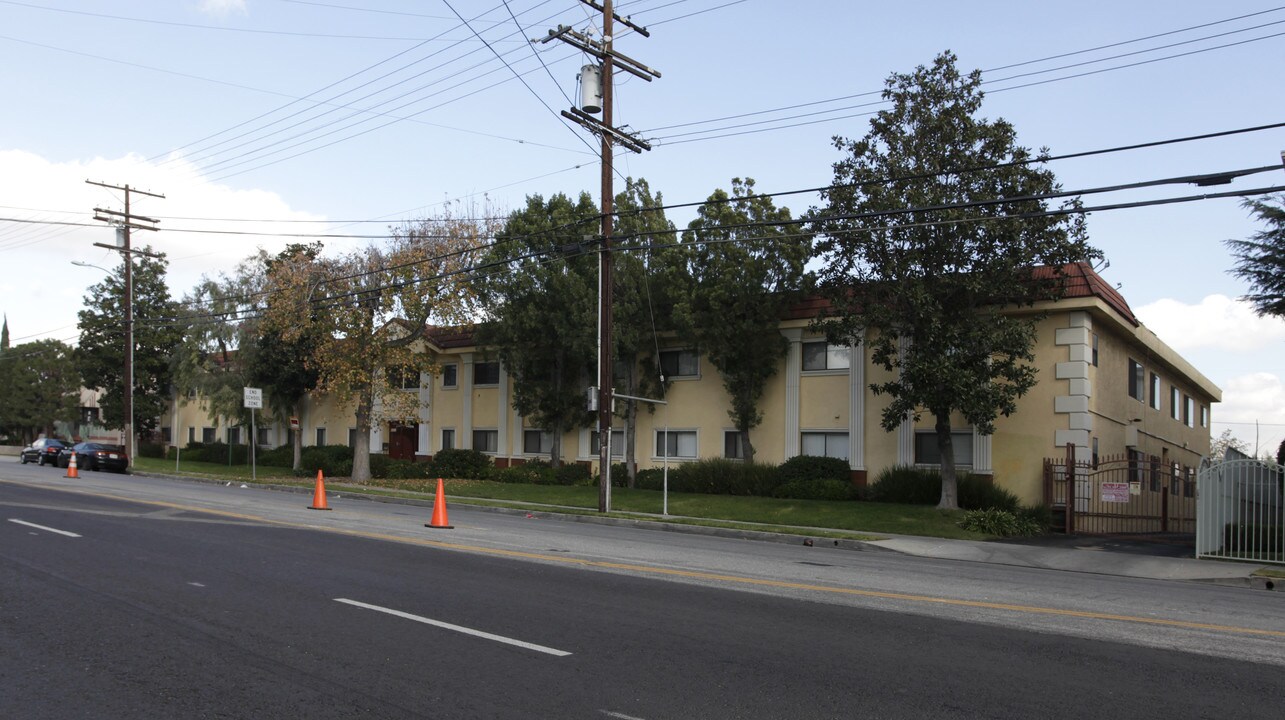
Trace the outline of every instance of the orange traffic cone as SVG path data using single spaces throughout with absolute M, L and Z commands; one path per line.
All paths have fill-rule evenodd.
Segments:
M 307 509 L 322 510 L 332 510 L 328 507 L 323 478 L 323 472 L 319 469 L 317 475 L 315 487 L 313 504 Z
M 65 477 L 68 478 L 78 478 L 78 471 L 76 459 L 77 455 L 73 452 L 70 458 L 69 463 Z
M 442 478 L 438 478 L 433 511 L 430 523 L 425 524 L 425 527 L 440 529 L 453 529 L 453 526 L 449 524 L 445 502 L 444 485 Z

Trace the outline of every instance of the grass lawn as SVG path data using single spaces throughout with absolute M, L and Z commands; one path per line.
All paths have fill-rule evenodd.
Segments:
M 956 525 L 963 512 L 945 512 L 929 506 L 847 501 L 825 501 L 679 493 L 669 493 L 668 511 L 672 517 L 663 521 L 788 532 L 825 537 L 871 538 L 871 532 L 981 540 L 989 536 L 963 530 Z M 597 515 L 598 493 L 597 486 L 551 486 L 450 479 L 444 484 L 448 500 L 459 502 L 481 500 L 480 504 L 527 507 L 536 503 L 542 512 L 566 512 Z M 436 488 L 436 479 L 378 479 L 361 486 L 350 484 L 346 478 L 327 479 L 327 488 L 429 499 Z M 661 491 L 612 488 L 612 514 L 642 513 L 660 515 L 663 501 Z M 177 474 L 249 482 L 249 466 L 184 461 Z M 315 479 L 296 477 L 288 468 L 260 467 L 257 472 L 259 482 L 311 486 Z M 176 475 L 173 460 L 136 458 L 136 468 L 143 472 Z

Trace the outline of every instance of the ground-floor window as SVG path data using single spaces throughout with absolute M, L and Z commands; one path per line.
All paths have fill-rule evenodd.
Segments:
M 326 433 L 326 428 L 320 427 L 315 429 L 315 446 L 325 446 L 327 438 Z
M 241 444 L 241 429 L 238 427 L 229 427 L 227 430 L 227 444 L 232 445 L 237 445 Z
M 543 430 L 524 430 L 523 437 L 523 453 L 535 455 L 548 454 L 552 452 L 553 440 L 552 434 Z
M 698 451 L 697 432 L 693 430 L 656 430 L 655 437 L 656 457 L 664 457 L 693 459 L 698 457 Z
M 847 460 L 850 452 L 850 439 L 847 432 L 802 432 L 801 437 L 801 452 L 805 455 L 837 458 Z
M 915 464 L 932 465 L 941 465 L 941 456 L 937 441 L 937 435 L 935 430 L 917 430 L 915 436 Z M 973 462 L 973 454 L 972 433 L 970 429 L 966 431 L 951 431 L 951 438 L 954 461 L 957 466 L 971 466 Z
M 611 446 L 610 450 L 612 457 L 624 458 L 625 438 L 623 429 L 613 429 L 611 432 Z M 600 453 L 599 436 L 598 431 L 591 431 L 590 436 L 590 455 L 596 456 Z
M 496 453 L 498 448 L 498 431 L 493 429 L 473 430 L 473 449 L 485 453 Z
M 202 427 L 202 435 L 201 442 L 204 444 L 213 444 L 216 440 L 216 429 L 212 427 Z
M 455 430 L 452 428 L 445 428 L 441 430 L 441 445 L 440 449 L 446 450 L 455 448 Z
M 724 448 L 723 457 L 731 459 L 745 459 L 746 455 L 746 450 L 742 433 L 736 430 L 724 431 Z
M 257 428 L 257 435 L 256 442 L 258 446 L 267 447 L 271 444 L 270 428 L 262 428 Z
M 356 428 L 348 428 L 348 435 L 347 439 L 348 447 L 355 449 L 357 440 L 357 432 Z

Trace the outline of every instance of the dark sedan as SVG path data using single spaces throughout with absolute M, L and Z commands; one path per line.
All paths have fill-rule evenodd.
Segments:
M 20 463 L 35 462 L 42 466 L 47 463 L 53 465 L 57 463 L 61 451 L 66 447 L 64 443 L 58 440 L 50 438 L 41 438 L 22 450 L 20 456 Z
M 69 466 L 72 454 L 75 453 L 78 470 L 110 470 L 123 473 L 128 472 L 129 462 L 128 455 L 121 446 L 92 442 L 82 442 L 68 448 L 64 448 L 58 456 L 57 461 L 58 466 L 65 468 Z

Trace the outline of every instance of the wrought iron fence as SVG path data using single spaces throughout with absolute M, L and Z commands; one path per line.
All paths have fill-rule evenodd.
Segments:
M 1194 469 L 1133 452 L 1124 455 L 1082 459 L 1076 459 L 1072 450 L 1067 457 L 1046 459 L 1044 465 L 1045 499 L 1061 520 L 1062 529 L 1069 534 L 1191 534 L 1196 532 L 1196 474 Z
M 1285 467 L 1273 463 L 1249 459 L 1238 459 L 1202 465 L 1198 476 L 1199 500 L 1196 557 L 1213 557 L 1285 564 Z

